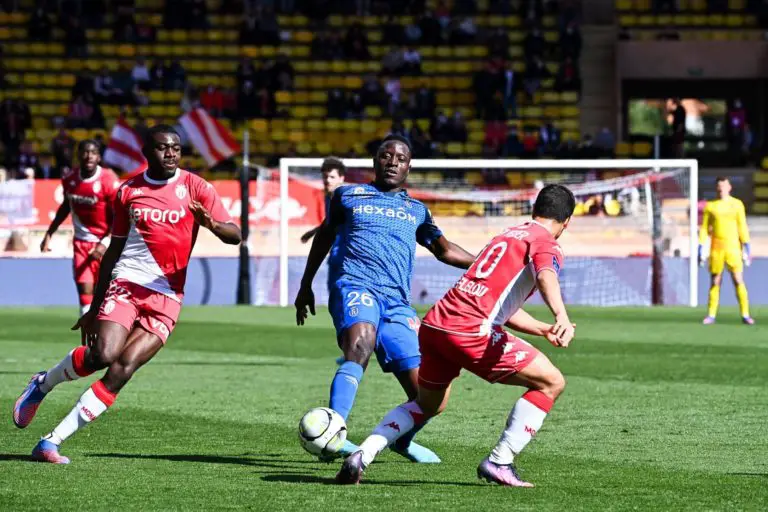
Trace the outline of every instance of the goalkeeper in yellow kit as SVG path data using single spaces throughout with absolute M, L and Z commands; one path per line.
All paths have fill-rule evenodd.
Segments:
M 728 179 L 723 177 L 718 177 L 716 183 L 718 199 L 706 203 L 699 235 L 699 264 L 703 263 L 702 248 L 708 237 L 711 238 L 710 260 L 711 286 L 709 292 L 708 312 L 703 322 L 706 325 L 713 324 L 717 313 L 722 275 L 725 268 L 731 273 L 735 287 L 743 323 L 750 325 L 755 324 L 749 313 L 748 294 L 743 278 L 743 265 L 750 265 L 750 240 L 746 222 L 745 209 L 742 201 L 730 195 L 732 187 Z

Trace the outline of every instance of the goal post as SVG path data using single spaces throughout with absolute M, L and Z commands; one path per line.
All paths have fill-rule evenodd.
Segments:
M 431 207 L 436 221 L 450 239 L 474 252 L 503 228 L 530 218 L 530 207 L 541 184 L 561 183 L 570 187 L 578 201 L 576 217 L 562 239 L 566 260 L 562 278 L 564 295 L 569 303 L 599 305 L 645 305 L 657 303 L 698 306 L 697 228 L 698 224 L 698 163 L 695 159 L 502 160 L 414 159 L 408 185 L 408 192 Z M 259 179 L 279 181 L 280 208 L 278 233 L 264 234 L 260 247 L 252 247 L 257 258 L 260 250 L 277 242 L 277 265 L 265 265 L 265 271 L 257 271 L 257 286 L 277 287 L 280 293 L 262 297 L 255 303 L 291 305 L 311 245 L 297 243 L 302 231 L 315 227 L 297 212 L 318 211 L 318 206 L 309 202 L 323 201 L 319 170 L 324 158 L 282 158 L 279 171 Z M 414 302 L 433 302 L 454 283 L 461 272 L 432 260 L 419 249 L 413 282 L 419 281 L 419 290 L 414 289 Z M 373 159 L 342 159 L 348 170 L 348 183 L 371 181 Z M 494 172 L 511 183 L 498 186 L 471 186 L 479 175 Z M 441 181 L 440 174 L 463 175 L 459 180 Z M 314 191 L 314 200 L 297 191 L 306 187 Z M 317 275 L 314 288 L 317 296 L 321 288 L 325 285 Z

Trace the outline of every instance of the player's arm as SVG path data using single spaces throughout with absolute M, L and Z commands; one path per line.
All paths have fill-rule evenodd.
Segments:
M 439 261 L 458 268 L 467 269 L 472 265 L 476 256 L 468 252 L 458 245 L 448 240 L 435 223 L 430 211 L 427 208 L 424 222 L 418 227 L 416 234 L 417 242 L 428 249 Z
M 305 232 L 301 237 L 301 241 L 302 243 L 306 243 L 314 237 L 322 226 L 323 225 L 320 225 Z
M 748 227 L 746 221 L 746 217 L 744 205 L 740 200 L 737 215 L 737 227 L 739 240 L 742 246 L 742 253 L 744 261 L 749 265 L 751 261 L 751 256 L 750 237 Z
M 209 230 L 220 240 L 225 244 L 234 245 L 239 245 L 242 241 L 241 230 L 239 226 L 233 222 L 229 213 L 224 207 L 218 194 L 213 185 L 200 179 L 196 184 L 196 197 L 191 200 L 189 207 L 197 223 Z
M 474 262 L 475 256 L 456 244 L 441 235 L 440 237 L 435 240 L 427 247 L 435 256 L 438 260 L 444 263 L 458 268 L 465 269 L 469 268 Z
M 521 309 L 517 309 L 519 310 L 509 318 L 505 324 L 509 328 L 519 332 L 536 336 L 545 336 L 552 329 L 552 324 L 547 323 L 536 319 L 528 313 Z
M 702 219 L 702 223 L 699 232 L 698 260 L 700 265 L 703 261 L 703 245 L 707 240 L 709 236 L 709 232 L 711 223 L 711 214 L 709 204 L 707 204 L 704 209 Z
M 71 212 L 70 202 L 65 199 L 59 207 L 41 243 L 40 248 L 41 252 L 50 252 L 49 245 L 52 236 L 58 229 Z
M 574 326 L 571 322 L 562 299 L 561 290 L 557 273 L 555 269 L 549 268 L 544 268 L 537 273 L 536 280 L 536 285 L 546 304 L 555 318 L 555 322 L 550 331 L 558 339 L 558 345 L 566 348 L 574 336 L 575 332 Z

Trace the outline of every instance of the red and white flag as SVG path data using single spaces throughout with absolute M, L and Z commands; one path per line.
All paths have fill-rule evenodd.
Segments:
M 142 142 L 140 136 L 124 119 L 120 118 L 113 127 L 104 157 L 105 164 L 119 168 L 125 172 L 131 171 L 147 163 L 142 153 Z
M 204 158 L 209 166 L 214 166 L 220 162 L 229 158 L 240 151 L 240 147 L 232 134 L 220 123 L 201 108 L 197 108 L 180 117 L 179 121 L 188 136 L 191 143 Z

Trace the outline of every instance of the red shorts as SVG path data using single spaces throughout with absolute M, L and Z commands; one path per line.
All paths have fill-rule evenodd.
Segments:
M 137 322 L 144 329 L 158 336 L 165 343 L 176 323 L 181 309 L 181 303 L 163 294 L 123 279 L 116 279 L 111 282 L 96 319 L 118 323 L 130 331 Z
M 74 251 L 73 262 L 73 271 L 75 283 L 96 283 L 98 278 L 100 261 L 89 257 L 92 250 L 97 246 L 99 242 L 91 242 L 74 239 L 73 244 Z
M 540 352 L 530 344 L 499 327 L 488 336 L 463 336 L 450 333 L 422 324 L 419 333 L 421 356 L 421 364 L 419 370 L 419 384 L 428 389 L 442 389 L 448 386 L 452 380 L 459 376 L 461 369 L 466 369 L 485 380 L 494 383 L 520 371 L 530 364 Z

